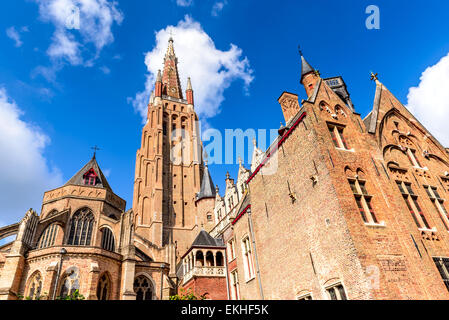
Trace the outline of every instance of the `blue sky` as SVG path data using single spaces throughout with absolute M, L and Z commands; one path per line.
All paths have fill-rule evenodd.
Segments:
M 175 50 L 180 61 L 193 61 L 198 54 L 217 58 L 208 66 L 203 63 L 180 66 L 181 77 L 194 76 L 193 87 L 203 89 L 204 106 L 197 106 L 208 126 L 223 131 L 227 129 L 278 129 L 283 118 L 277 99 L 283 91 L 295 92 L 305 99 L 305 93 L 299 82 L 300 67 L 297 47 L 300 43 L 307 60 L 326 77 L 342 75 L 347 84 L 357 111 L 364 117 L 372 106 L 375 86 L 368 77 L 371 70 L 379 73 L 380 80 L 404 103 L 416 112 L 444 144 L 449 146 L 448 129 L 441 121 L 449 117 L 449 107 L 446 94 L 449 77 L 449 21 L 447 17 L 449 2 L 443 0 L 419 1 L 287 1 L 278 2 L 223 0 L 108 1 L 104 0 L 19 0 L 0 2 L 0 118 L 0 135 L 0 216 L 0 224 L 9 224 L 21 218 L 31 206 L 39 212 L 43 192 L 64 183 L 90 159 L 93 145 L 99 145 L 98 160 L 114 191 L 131 205 L 136 151 L 139 147 L 143 120 L 139 112 L 139 99 L 146 101 L 155 69 L 162 67 L 162 60 L 155 61 L 166 44 L 167 30 L 174 30 Z M 80 30 L 65 30 L 59 12 L 47 12 L 53 4 L 97 5 L 90 11 L 81 11 Z M 365 26 L 366 6 L 376 4 L 380 10 L 380 30 L 368 30 Z M 235 176 L 237 165 L 210 165 L 214 182 L 224 190 L 224 179 L 227 169 Z M 211 78 L 221 80 L 222 88 L 210 87 Z M 206 90 L 218 98 L 214 101 L 207 100 Z M 191 35 L 187 42 L 182 36 Z M 52 9 L 65 11 L 60 6 Z

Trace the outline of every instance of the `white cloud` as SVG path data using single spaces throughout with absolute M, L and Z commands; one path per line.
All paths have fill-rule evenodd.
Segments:
M 109 75 L 111 72 L 110 68 L 109 68 L 106 66 L 102 66 L 101 68 L 100 66 L 100 69 L 105 75 Z
M 43 21 L 52 23 L 55 27 L 51 44 L 47 51 L 47 55 L 52 59 L 52 67 L 39 67 L 36 71 L 49 79 L 53 78 L 55 73 L 61 69 L 61 63 L 68 63 L 74 66 L 82 65 L 87 67 L 91 67 L 99 56 L 103 48 L 114 41 L 112 29 L 114 25 L 120 25 L 123 20 L 123 14 L 118 8 L 117 1 L 101 0 L 35 0 L 39 6 L 40 17 Z
M 10 100 L 4 88 L 0 88 L 0 152 L 1 156 L 0 177 L 0 212 L 3 223 L 10 224 L 21 219 L 29 208 L 33 208 L 38 212 L 40 208 L 44 191 L 50 190 L 62 184 L 62 175 L 57 169 L 49 167 L 44 156 L 44 150 L 51 140 L 37 127 L 32 124 L 26 122 L 21 119 L 23 113 L 19 108 L 15 102 Z
M 152 51 L 146 53 L 145 62 L 148 72 L 144 91 L 137 93 L 134 99 L 130 98 L 128 100 L 146 121 L 147 106 L 150 94 L 154 87 L 155 78 L 159 69 L 163 69 L 163 62 L 171 31 L 174 32 L 175 44 L 175 52 L 179 60 L 178 69 L 180 74 L 183 91 L 185 90 L 187 77 L 191 77 L 195 98 L 195 109 L 201 119 L 211 118 L 220 112 L 220 107 L 224 99 L 224 91 L 236 80 L 243 80 L 245 92 L 254 79 L 248 58 L 242 56 L 242 50 L 234 44 L 230 44 L 230 50 L 222 51 L 216 48 L 214 42 L 198 23 L 188 15 L 175 26 L 168 26 L 156 33 L 156 44 Z
M 193 0 L 176 0 L 176 2 L 178 6 L 187 7 L 193 5 Z
M 54 34 L 52 39 L 52 43 L 47 52 L 48 55 L 53 58 L 63 58 L 67 60 L 70 64 L 75 66 L 84 63 L 81 55 L 80 44 L 76 41 L 74 36 L 65 32 L 61 30 L 57 30 Z
M 449 54 L 444 57 L 436 64 L 428 68 L 421 74 L 419 86 L 410 88 L 408 95 L 408 108 L 417 118 L 445 147 L 449 147 L 449 127 L 447 123 L 449 116 L 449 92 L 448 88 L 449 78 Z
M 218 16 L 219 14 L 223 9 L 226 4 L 227 6 L 227 0 L 222 0 L 224 1 L 216 1 L 213 6 L 212 9 L 212 13 L 211 11 L 212 16 Z
M 14 26 L 9 28 L 6 31 L 7 36 L 15 42 L 15 47 L 21 47 L 23 44 L 22 40 L 21 42 L 21 37 L 19 33 L 15 28 Z

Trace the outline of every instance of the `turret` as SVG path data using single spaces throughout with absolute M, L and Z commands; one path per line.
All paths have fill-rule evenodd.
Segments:
M 194 102 L 193 91 L 191 82 L 191 78 L 189 77 L 187 81 L 187 85 L 186 96 L 189 107 L 191 106 L 193 109 Z
M 301 58 L 301 78 L 300 82 L 304 87 L 309 98 L 312 95 L 316 85 L 319 79 L 320 79 L 319 72 L 314 69 L 306 60 L 303 55 L 301 50 L 299 50 L 299 51 Z

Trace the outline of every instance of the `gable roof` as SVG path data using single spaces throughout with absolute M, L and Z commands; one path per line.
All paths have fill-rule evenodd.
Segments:
M 96 160 L 96 159 L 95 155 L 88 163 L 69 180 L 65 185 L 65 186 L 70 185 L 74 185 L 85 186 L 84 179 L 84 175 L 91 169 L 93 169 L 97 175 L 99 180 L 99 183 L 94 186 L 107 189 L 111 191 L 113 191 L 112 190 L 104 175 L 99 166 Z
M 198 235 L 192 244 L 192 247 L 224 247 L 224 244 L 222 240 L 213 238 L 209 233 L 204 230 L 202 230 Z

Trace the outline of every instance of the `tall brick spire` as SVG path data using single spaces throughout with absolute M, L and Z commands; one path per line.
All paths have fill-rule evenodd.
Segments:
M 174 41 L 172 37 L 170 37 L 167 50 L 164 61 L 164 67 L 162 77 L 163 88 L 162 93 L 168 96 L 179 99 L 183 99 L 183 95 L 180 82 L 179 74 L 177 66 L 178 60 L 175 54 L 174 47 Z

